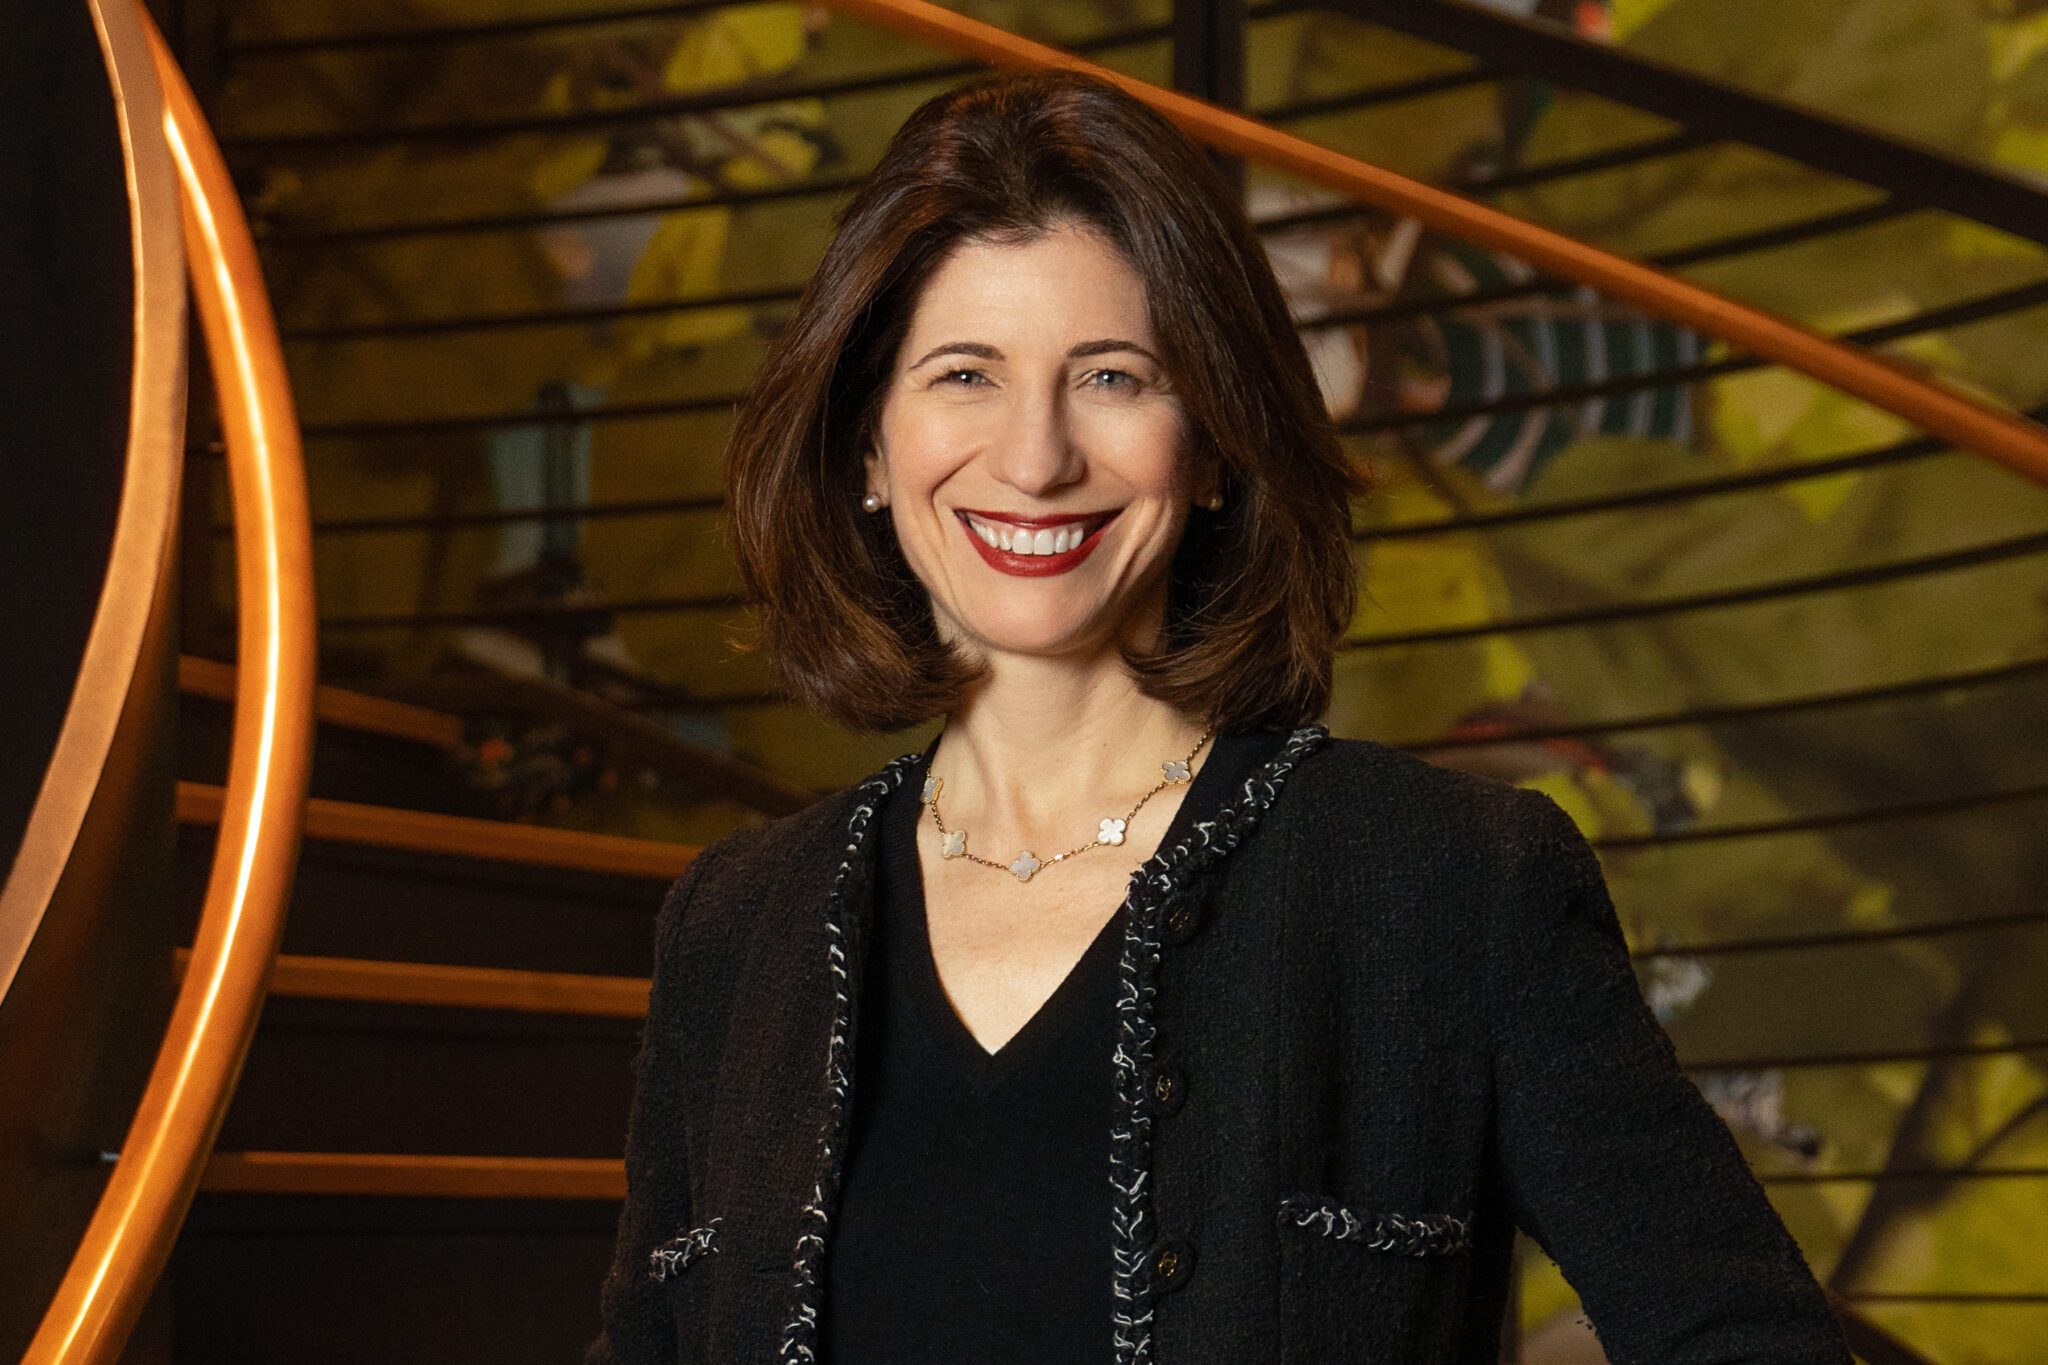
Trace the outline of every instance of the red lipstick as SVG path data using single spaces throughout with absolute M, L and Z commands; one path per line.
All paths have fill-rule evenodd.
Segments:
M 1073 569 L 1086 559 L 1100 541 L 1103 531 L 1116 517 L 1117 511 L 1027 517 L 956 508 L 956 517 L 973 547 L 992 568 L 1012 576 L 1031 577 L 1056 575 Z M 993 524 L 1036 530 L 1094 521 L 1098 523 L 1079 543 L 1062 553 L 1048 555 L 1020 554 L 987 544 L 976 531 L 969 519 L 971 515 Z

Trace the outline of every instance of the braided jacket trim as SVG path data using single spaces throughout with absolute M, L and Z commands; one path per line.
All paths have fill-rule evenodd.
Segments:
M 1150 1174 L 1152 1115 L 1145 1103 L 1144 1077 L 1153 1060 L 1157 969 L 1161 954 L 1160 921 L 1177 901 L 1200 894 L 1204 874 L 1251 833 L 1298 762 L 1328 738 L 1328 728 L 1314 724 L 1293 731 L 1277 753 L 1244 781 L 1237 798 L 1210 819 L 1195 822 L 1180 843 L 1159 850 L 1131 875 L 1117 999 L 1118 1035 L 1113 1061 L 1120 1112 L 1112 1128 L 1111 1179 L 1113 1190 L 1113 1336 L 1115 1365 L 1151 1365 L 1154 1291 L 1149 1272 L 1151 1215 Z
M 708 1224 L 691 1230 L 656 1247 L 649 1254 L 649 1276 L 656 1281 L 665 1281 L 677 1275 L 702 1256 L 716 1251 L 715 1236 L 722 1219 L 714 1217 Z
M 1370 1249 L 1411 1257 L 1464 1254 L 1470 1250 L 1469 1220 L 1448 1214 L 1404 1215 L 1395 1212 L 1364 1216 L 1330 1198 L 1294 1192 L 1283 1197 L 1278 1215 L 1282 1224 L 1311 1229 L 1333 1240 L 1356 1243 Z
M 827 1112 L 821 1124 L 813 1192 L 800 1217 L 804 1226 L 793 1251 L 793 1312 L 783 1331 L 778 1353 L 778 1365 L 801 1365 L 819 1360 L 820 1269 L 843 1169 L 851 1084 L 852 962 L 858 957 L 858 921 L 851 911 L 871 874 L 872 860 L 867 848 L 878 808 L 920 758 L 915 752 L 899 756 L 857 787 L 855 807 L 847 823 L 845 852 L 826 900 L 825 917 L 834 1006 L 828 1039 L 826 1065 Z

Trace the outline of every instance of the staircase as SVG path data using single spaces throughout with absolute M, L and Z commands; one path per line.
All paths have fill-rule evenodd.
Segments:
M 520 827 L 462 812 L 478 805 L 460 770 L 461 725 L 451 716 L 325 687 L 301 865 L 268 1006 L 161 1295 L 169 1359 L 203 1361 L 570 1360 L 596 1333 L 594 1286 L 603 1275 L 624 1178 L 618 1156 L 631 1090 L 630 1064 L 646 999 L 654 909 L 691 850 L 637 839 Z M 195 890 L 210 856 L 218 786 L 221 666 L 183 661 L 185 756 L 178 802 L 185 888 Z
M 697 845 L 861 775 L 920 736 L 840 737 L 789 707 L 726 641 L 744 613 L 716 535 L 723 417 L 822 244 L 827 218 L 905 111 L 1029 37 L 1220 106 L 1207 134 L 1244 186 L 1346 436 L 1387 490 L 1356 528 L 1371 600 L 1343 657 L 1332 727 L 1551 792 L 1600 847 L 1652 1001 L 1830 1287 L 1866 1361 L 2023 1360 L 2048 1295 L 2033 1249 L 1995 1231 L 2048 1216 L 2048 1019 L 2029 984 L 2048 963 L 2041 884 L 2048 517 L 2037 335 L 2048 298 L 2048 192 L 1967 144 L 1936 145 L 1800 85 L 1784 99 L 1680 60 L 1696 0 L 1674 0 L 1623 43 L 1453 0 L 1156 6 L 671 3 L 441 16 L 242 1 L 187 8 L 177 39 L 236 170 L 289 346 L 313 492 L 324 675 L 303 853 L 268 1005 L 191 1215 L 129 1358 L 173 1362 L 569 1360 L 594 1333 L 656 903 Z M 203 428 L 190 463 L 178 811 L 182 907 L 197 906 L 225 782 L 234 639 L 212 556 L 231 524 Z M 1525 1247 L 1509 1347 L 1528 1364 L 1596 1358 L 1562 1277 Z M 487 755 L 545 732 L 593 747 L 593 778 L 559 777 L 515 810 Z M 1633 259 L 1725 294 L 1726 308 L 1636 275 Z M 1279 132 L 1329 154 L 1323 180 L 1279 145 Z M 576 269 L 589 252 L 633 257 L 629 276 Z M 1832 337 L 1889 354 L 1904 379 L 1892 381 Z M 1747 303 L 1811 329 L 1812 344 L 1756 322 Z M 1488 206 L 1549 234 L 1510 233 Z

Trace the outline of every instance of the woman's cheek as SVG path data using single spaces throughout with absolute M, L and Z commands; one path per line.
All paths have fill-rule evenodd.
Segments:
M 1165 494 L 1177 492 L 1183 428 L 1177 406 L 1148 404 L 1106 415 L 1101 423 L 1101 439 L 1115 443 L 1126 480 L 1131 486 Z

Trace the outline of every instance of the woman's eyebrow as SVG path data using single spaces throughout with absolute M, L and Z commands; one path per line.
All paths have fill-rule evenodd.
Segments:
M 1125 351 L 1142 355 L 1158 363 L 1157 358 L 1146 348 L 1133 341 L 1124 339 L 1101 339 L 1078 344 L 1068 352 L 1069 358 L 1076 358 L 1114 352 Z
M 1000 360 L 1004 358 L 1000 349 L 985 343 L 959 341 L 941 344 L 919 358 L 910 368 L 915 369 L 938 357 L 949 354 L 963 354 L 991 360 Z M 1142 355 L 1159 363 L 1151 351 L 1135 342 L 1124 339 L 1105 338 L 1079 343 L 1068 351 L 1068 358 L 1078 358 L 1113 352 L 1126 351 Z
M 959 341 L 946 343 L 934 348 L 914 362 L 910 368 L 915 369 L 942 355 L 951 354 L 963 354 L 991 360 L 999 360 L 1003 358 L 1002 352 L 996 347 L 983 343 Z

